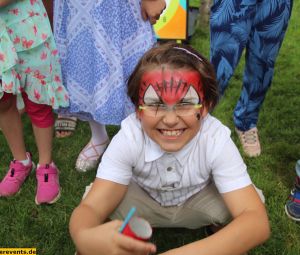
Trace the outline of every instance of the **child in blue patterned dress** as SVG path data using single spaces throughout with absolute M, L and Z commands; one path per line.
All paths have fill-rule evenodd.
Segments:
M 155 42 L 153 31 L 151 26 L 159 17 L 165 6 L 165 0 L 102 0 L 98 1 L 92 0 L 81 1 L 77 0 L 55 0 L 54 9 L 54 33 L 62 63 L 63 81 L 70 94 L 70 107 L 61 111 L 59 115 L 69 115 L 89 122 L 91 133 L 91 139 L 79 154 L 76 163 L 76 170 L 83 172 L 96 168 L 100 158 L 109 141 L 105 125 L 119 125 L 122 120 L 135 109 L 126 94 L 126 81 L 139 59 Z

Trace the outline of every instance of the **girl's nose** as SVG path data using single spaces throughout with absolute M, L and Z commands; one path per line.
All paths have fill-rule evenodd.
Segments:
M 171 110 L 166 111 L 164 116 L 163 117 L 163 123 L 169 126 L 173 126 L 177 124 L 179 120 L 179 118 L 175 111 L 173 109 Z

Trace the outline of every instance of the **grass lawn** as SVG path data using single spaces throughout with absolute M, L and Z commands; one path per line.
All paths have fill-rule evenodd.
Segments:
M 300 224 L 289 219 L 284 213 L 284 205 L 294 181 L 296 160 L 300 158 L 300 60 L 300 20 L 300 1 L 294 1 L 294 7 L 289 27 L 276 64 L 272 86 L 268 93 L 261 111 L 258 126 L 263 151 L 261 156 L 254 159 L 244 158 L 253 182 L 265 192 L 266 204 L 272 228 L 272 236 L 266 243 L 252 250 L 249 254 L 256 255 L 300 255 Z M 51 206 L 35 206 L 34 199 L 36 186 L 35 173 L 31 174 L 19 194 L 11 198 L 0 198 L 0 247 L 36 247 L 39 255 L 74 254 L 74 247 L 68 232 L 68 223 L 71 212 L 79 202 L 86 186 L 94 179 L 95 171 L 84 174 L 75 171 L 74 166 L 77 155 L 83 146 L 88 142 L 90 135 L 88 125 L 84 122 L 80 122 L 75 134 L 69 138 L 54 140 L 54 158 L 61 171 L 60 179 L 62 188 L 62 195 L 59 201 Z M 177 247 L 203 237 L 203 230 L 167 229 L 155 229 L 152 241 L 157 244 L 159 251 L 164 251 L 173 247 Z M 233 130 L 232 113 L 240 93 L 243 67 L 244 61 L 242 60 L 232 79 L 224 97 L 213 114 Z M 208 57 L 209 53 L 209 32 L 207 27 L 200 27 L 196 32 L 190 43 L 201 52 Z M 0 179 L 5 175 L 11 156 L 2 133 L 0 133 Z M 24 116 L 25 139 L 28 150 L 33 153 L 33 159 L 37 162 L 37 150 L 33 139 L 31 126 L 26 116 Z M 109 135 L 113 136 L 119 127 L 108 127 Z M 236 135 L 233 131 L 232 136 L 239 148 L 241 148 Z

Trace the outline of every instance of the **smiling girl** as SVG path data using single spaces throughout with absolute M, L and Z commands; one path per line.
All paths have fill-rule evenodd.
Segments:
M 112 140 L 99 166 L 96 179 L 87 195 L 73 213 L 70 222 L 70 232 L 80 254 L 147 254 L 156 252 L 156 245 L 132 239 L 119 233 L 118 229 L 131 206 L 136 206 L 138 215 L 148 220 L 153 227 L 181 227 L 193 229 L 210 225 L 217 226 L 223 229 L 211 236 L 163 253 L 164 255 L 201 254 L 241 254 L 266 240 L 270 230 L 265 208 L 255 189 L 247 172 L 246 166 L 231 138 L 229 129 L 209 114 L 218 101 L 217 83 L 210 63 L 192 48 L 176 44 L 168 44 L 151 49 L 142 57 L 128 81 L 128 93 L 137 111 L 122 122 L 121 129 Z M 107 218 L 114 220 L 105 224 Z

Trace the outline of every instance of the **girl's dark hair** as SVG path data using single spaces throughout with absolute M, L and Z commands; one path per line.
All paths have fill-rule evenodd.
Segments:
M 214 70 L 210 62 L 206 59 L 198 52 L 190 46 L 173 43 L 167 43 L 165 44 L 156 46 L 146 52 L 140 60 L 128 80 L 128 95 L 136 108 L 138 107 L 140 82 L 143 74 L 147 71 L 160 66 L 167 66 L 176 69 L 187 69 L 199 71 L 203 86 L 204 100 L 203 105 L 211 112 L 218 102 L 219 96 L 218 87 Z

